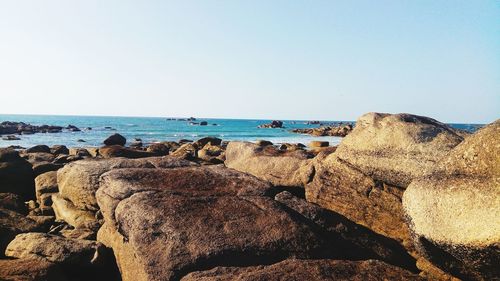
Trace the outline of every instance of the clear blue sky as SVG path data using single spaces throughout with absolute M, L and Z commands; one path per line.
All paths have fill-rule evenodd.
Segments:
M 500 117 L 500 1 L 401 1 L 300 1 L 296 0 L 276 1 L 100 1 L 0 0 L 0 113 L 149 116 L 184 116 L 248 118 L 351 120 L 366 112 L 406 112 L 429 116 L 445 122 L 490 122 Z

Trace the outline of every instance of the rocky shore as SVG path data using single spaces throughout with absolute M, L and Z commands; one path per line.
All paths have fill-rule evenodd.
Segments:
M 100 147 L 73 148 L 39 145 L 26 149 L 0 148 L 0 280 L 345 280 L 499 280 L 500 248 L 500 120 L 486 126 L 473 134 L 461 132 L 431 118 L 407 114 L 368 113 L 358 119 L 354 128 L 348 126 L 310 129 L 310 134 L 346 136 L 338 147 L 332 147 L 323 142 L 273 145 L 270 141 L 246 142 L 227 142 L 215 137 L 144 145 L 140 139 L 129 142 L 119 134 L 110 135 Z
M 291 132 L 296 133 L 313 135 L 314 136 L 329 136 L 344 137 L 348 135 L 353 129 L 353 126 L 349 124 L 345 125 L 331 126 L 323 126 L 316 128 L 295 129 L 291 130 Z

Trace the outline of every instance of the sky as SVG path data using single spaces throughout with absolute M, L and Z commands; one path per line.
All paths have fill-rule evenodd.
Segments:
M 428 116 L 444 122 L 469 123 L 487 123 L 500 118 L 500 2 L 476 0 L 360 1 L 238 0 L 216 1 L 138 1 L 0 0 L 0 114 L 35 114 L 133 116 L 194 116 L 199 117 L 320 120 L 354 120 L 364 113 L 373 111 L 395 113 L 404 112 Z

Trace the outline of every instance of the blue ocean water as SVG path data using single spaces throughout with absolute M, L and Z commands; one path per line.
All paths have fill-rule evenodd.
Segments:
M 129 143 L 135 138 L 141 138 L 144 143 L 148 143 L 164 141 L 177 141 L 181 139 L 189 139 L 194 140 L 207 136 L 214 136 L 226 140 L 236 140 L 255 141 L 261 139 L 269 140 L 275 143 L 307 143 L 313 140 L 327 140 L 333 145 L 338 144 L 342 139 L 338 137 L 318 137 L 288 132 L 295 128 L 309 128 L 318 127 L 318 125 L 309 125 L 303 120 L 293 120 L 283 121 L 286 128 L 280 129 L 271 129 L 257 128 L 258 125 L 270 123 L 271 120 L 212 119 L 206 118 L 199 118 L 194 122 L 207 121 L 209 126 L 190 125 L 188 121 L 180 121 L 157 117 L 113 117 L 91 116 L 61 116 L 39 115 L 0 115 L 0 122 L 7 121 L 25 122 L 34 125 L 55 125 L 65 127 L 70 124 L 81 128 L 82 132 L 71 132 L 64 130 L 60 133 L 38 133 L 31 135 L 20 135 L 21 140 L 13 141 L 0 140 L 0 148 L 12 145 L 18 145 L 28 147 L 39 144 L 53 145 L 60 144 L 70 147 L 101 146 L 104 139 L 114 133 L 119 133 L 126 137 Z M 472 131 L 480 125 L 472 124 L 452 124 L 453 127 Z M 340 121 L 321 121 L 325 123 L 337 123 Z M 92 130 L 83 129 L 90 126 Z M 79 138 L 86 142 L 78 142 Z M 110 126 L 113 130 L 105 128 Z

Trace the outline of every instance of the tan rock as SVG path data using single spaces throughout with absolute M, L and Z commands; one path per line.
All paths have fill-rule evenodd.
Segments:
M 106 172 L 113 169 L 128 168 L 163 168 L 185 166 L 194 165 L 193 163 L 170 157 L 152 157 L 154 158 L 133 159 L 117 158 L 102 160 L 84 160 L 75 162 L 67 165 L 58 171 L 58 184 L 61 197 L 70 201 L 75 205 L 75 207 L 82 210 L 97 211 L 98 207 L 95 197 L 95 193 L 99 186 L 99 177 Z
M 41 203 L 41 196 L 44 194 L 49 194 L 56 193 L 58 192 L 57 177 L 57 171 L 50 171 L 40 175 L 35 178 L 35 185 L 36 197 L 38 202 Z
M 58 194 L 53 194 L 52 197 L 52 208 L 54 212 L 57 219 L 63 221 L 76 228 L 80 228 L 93 230 L 97 231 L 100 225 L 98 221 L 95 217 L 95 213 L 91 211 L 83 210 L 78 208 L 70 201 L 63 198 Z
M 385 182 L 394 186 L 405 187 L 415 178 L 424 175 L 429 172 L 436 162 L 445 156 L 449 151 L 463 140 L 462 134 L 442 123 L 427 117 L 405 114 L 367 113 L 359 118 L 353 131 L 343 139 L 336 153 L 338 158 L 348 163 L 365 174 L 377 180 Z
M 408 216 L 417 247 L 424 256 L 445 270 L 465 279 L 482 280 L 490 280 L 500 276 L 500 270 L 498 266 L 498 258 L 500 251 L 500 177 L 500 121 L 496 121 L 468 137 L 459 145 L 453 149 L 447 157 L 437 164 L 431 175 L 414 180 L 408 187 L 404 194 L 403 201 L 404 209 Z
M 230 142 L 227 147 L 225 155 L 226 155 L 225 165 L 230 168 L 238 170 L 255 176 L 264 180 L 268 181 L 277 186 L 303 186 L 310 181 L 313 174 L 313 166 L 310 164 L 311 160 L 307 158 L 309 157 L 305 151 L 296 151 L 289 153 L 281 153 L 272 146 L 260 146 L 256 144 L 247 142 Z
M 275 264 L 263 266 L 237 267 L 217 267 L 211 270 L 194 272 L 189 274 L 180 280 L 185 281 L 189 281 L 193 280 L 202 281 L 237 281 L 294 280 L 298 280 L 337 281 L 341 280 L 350 281 L 368 281 L 391 280 L 425 280 L 417 275 L 394 266 L 392 266 L 376 260 L 358 261 L 334 260 L 306 260 L 290 259 Z
M 329 142 L 327 141 L 311 141 L 309 144 L 310 147 L 314 148 L 323 147 L 327 147 L 329 146 Z
M 16 236 L 14 240 L 10 242 L 5 251 L 6 256 L 16 258 L 46 260 L 50 262 L 61 264 L 70 264 L 82 266 L 99 263 L 101 258 L 100 254 L 103 250 L 103 245 L 97 242 L 86 240 L 70 239 L 58 236 L 42 233 L 24 233 Z
M 189 272 L 204 268 L 208 265 L 223 262 L 248 263 L 252 261 L 263 260 L 293 256 L 306 257 L 321 248 L 320 239 L 311 228 L 283 209 L 280 204 L 270 198 L 262 196 L 270 188 L 268 184 L 248 175 L 219 166 L 205 166 L 196 168 L 181 168 L 157 170 L 147 169 L 124 169 L 111 171 L 101 177 L 101 186 L 97 193 L 97 198 L 105 219 L 105 223 L 98 233 L 98 240 L 113 248 L 122 273 L 123 280 L 177 280 Z

